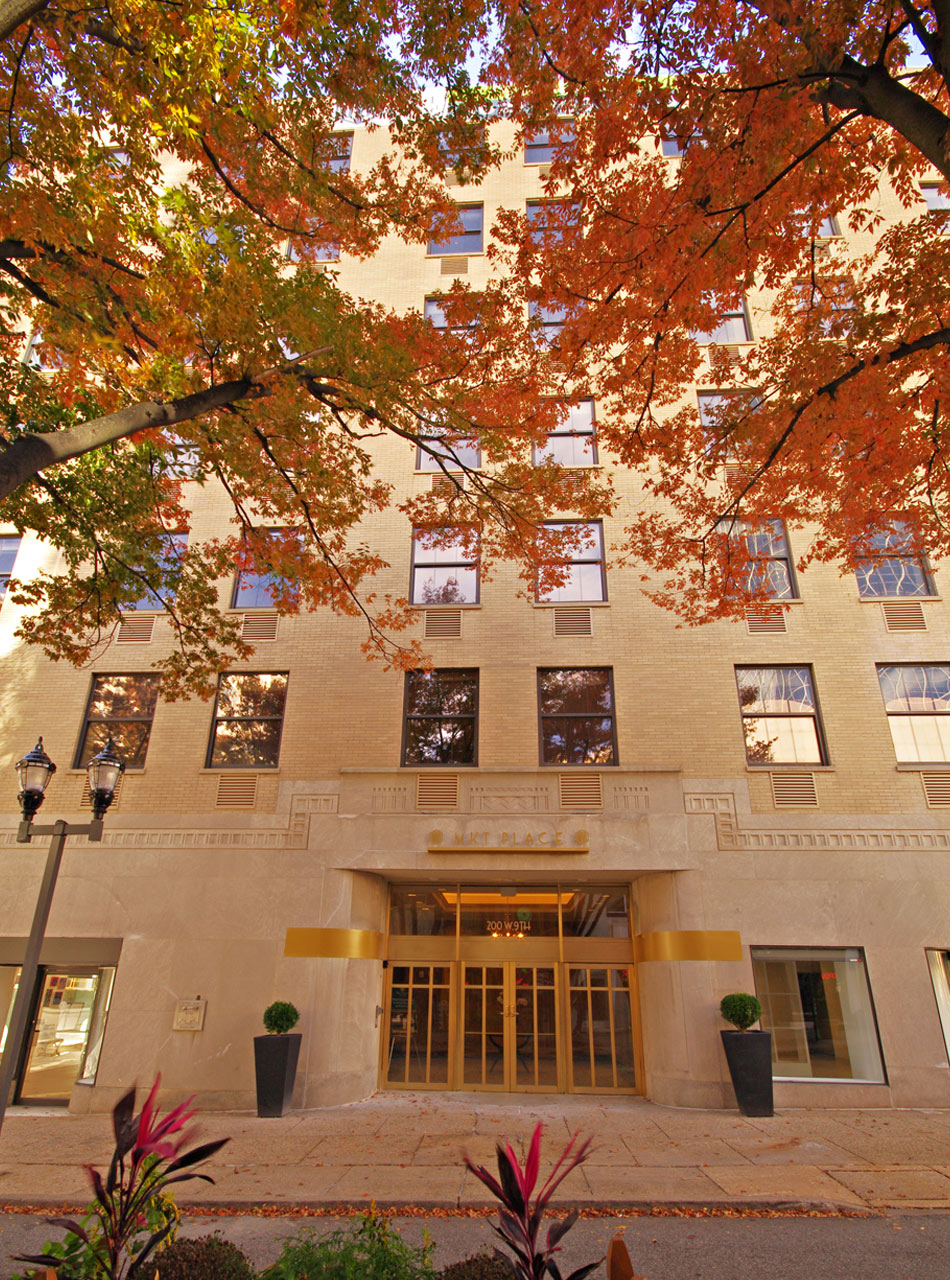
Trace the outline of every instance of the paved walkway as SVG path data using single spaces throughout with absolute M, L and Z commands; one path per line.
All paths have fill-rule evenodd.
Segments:
M 548 1168 L 574 1131 L 594 1137 L 593 1154 L 564 1184 L 559 1201 L 593 1207 L 779 1205 L 860 1210 L 889 1208 L 950 1210 L 950 1110 L 785 1110 L 768 1119 L 748 1119 L 735 1113 L 669 1109 L 634 1098 L 385 1093 L 360 1103 L 262 1120 L 248 1113 L 204 1113 L 200 1118 L 201 1141 L 230 1134 L 231 1140 L 205 1168 L 216 1184 L 184 1183 L 175 1192 L 180 1204 L 341 1206 L 366 1205 L 448 1208 L 491 1205 L 491 1196 L 461 1163 L 464 1150 L 478 1163 L 492 1164 L 496 1139 L 510 1139 L 516 1150 L 525 1146 L 537 1122 L 546 1126 L 541 1172 Z M 83 1204 L 89 1197 L 84 1165 L 106 1166 L 111 1152 L 111 1117 L 27 1112 L 9 1110 L 0 1139 L 0 1204 Z

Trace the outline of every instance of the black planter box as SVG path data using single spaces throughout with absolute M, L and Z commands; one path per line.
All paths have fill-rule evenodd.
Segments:
M 774 1115 L 771 1049 L 771 1033 L 767 1031 L 730 1031 L 722 1030 L 721 1036 L 739 1109 L 742 1114 L 755 1117 Z
M 280 1117 L 291 1104 L 301 1040 L 301 1033 L 275 1034 L 254 1036 L 255 1066 L 257 1098 L 257 1113 L 259 1117 Z

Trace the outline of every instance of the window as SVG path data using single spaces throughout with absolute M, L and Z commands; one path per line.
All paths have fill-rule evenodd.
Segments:
M 477 442 L 451 439 L 447 433 L 438 433 L 432 430 L 432 434 L 422 434 L 419 439 L 425 442 L 417 445 L 416 470 L 436 472 L 443 470 L 443 465 L 449 471 L 457 471 L 463 468 L 479 469 L 481 464 L 480 448 Z
M 692 337 L 698 344 L 733 344 L 750 342 L 752 340 L 751 329 L 744 299 L 728 308 L 720 310 L 720 321 L 711 331 L 692 331 Z
M 446 765 L 474 765 L 477 761 L 477 727 L 478 671 L 474 669 L 444 669 L 427 672 L 410 672 L 406 675 L 403 754 L 403 765 L 431 766 Z
M 566 231 L 578 225 L 580 210 L 579 202 L 564 200 L 530 200 L 525 203 L 529 242 L 536 246 L 546 243 L 560 244 L 564 240 Z
M 908 763 L 950 763 L 950 664 L 896 665 L 878 665 L 877 670 L 897 760 Z
M 585 523 L 574 521 L 547 523 L 542 527 L 551 550 L 568 561 L 566 575 L 561 585 L 538 585 L 537 598 L 539 602 L 546 603 L 605 601 L 606 597 L 602 529 L 601 521 Z M 565 570 L 562 562 L 556 572 L 559 577 Z M 566 538 L 570 545 L 563 546 Z
M 525 135 L 524 146 L 524 161 L 525 165 L 548 163 L 553 162 L 558 146 L 574 143 L 576 136 L 573 120 L 558 121 L 550 130 L 536 130 Z
M 82 734 L 73 767 L 83 768 L 91 758 L 104 748 L 111 735 L 117 753 L 128 768 L 136 769 L 144 766 L 159 687 L 159 678 L 156 674 L 94 675 Z
M 823 239 L 839 238 L 841 235 L 837 218 L 833 215 L 826 215 L 821 220 L 815 232 L 816 238 Z
M 933 583 L 924 560 L 917 550 L 912 529 L 908 522 L 895 519 L 875 531 L 861 547 L 868 557 L 857 560 L 856 573 L 859 595 L 863 598 L 914 596 L 929 596 L 934 594 Z
M 770 519 L 755 523 L 740 521 L 723 521 L 719 529 L 726 539 L 724 554 L 727 560 L 726 571 L 727 588 L 733 584 L 743 591 L 777 600 L 797 598 L 798 594 L 793 573 L 787 538 L 783 522 L 777 519 Z
M 225 673 L 219 676 L 207 762 L 207 767 L 229 769 L 252 768 L 277 768 L 287 685 L 287 673 Z
M 0 539 L 0 601 L 6 593 L 14 568 L 16 558 L 21 540 L 18 535 L 2 535 Z
M 187 548 L 188 533 L 171 533 L 160 536 L 160 546 L 155 556 L 156 565 L 163 574 L 169 575 L 170 581 L 159 592 L 147 586 L 142 596 L 135 600 L 122 603 L 120 607 L 123 612 L 161 610 L 165 607 L 166 601 L 174 602 L 177 578 L 181 571 L 181 562 Z
M 773 1075 L 777 1078 L 839 1080 L 884 1083 L 885 1078 L 864 956 L 860 948 L 751 948 L 756 994 L 763 1006 L 761 1025 L 772 1033 Z
M 950 219 L 950 195 L 947 191 L 946 184 L 938 182 L 926 182 L 921 184 L 921 194 L 927 206 L 928 213 L 932 221 L 939 224 L 946 225 Z
M 533 301 L 529 305 L 529 321 L 534 329 L 538 341 L 549 346 L 556 344 L 563 329 L 567 316 L 567 307 L 561 304 L 543 305 Z
M 461 228 L 454 232 L 446 232 L 446 239 L 438 240 L 434 229 L 429 240 L 427 251 L 429 255 L 482 253 L 483 208 L 481 204 L 456 206 L 455 213 Z
M 340 247 L 338 242 L 330 241 L 323 241 L 309 247 L 308 255 L 313 261 L 320 262 L 338 261 L 340 256 Z M 286 252 L 287 260 L 294 263 L 302 261 L 304 256 L 301 252 L 298 244 L 293 241 L 288 241 Z M 308 238 L 312 241 L 312 235 Z
M 534 463 L 576 468 L 594 466 L 597 460 L 594 418 L 594 400 L 583 400 L 577 404 L 563 407 L 563 416 L 555 431 L 548 435 L 544 448 L 534 447 Z
M 341 173 L 348 173 L 351 166 L 353 136 L 352 132 L 341 132 L 331 134 L 328 140 L 328 153 L 327 166 L 332 172 Z
M 474 604 L 478 602 L 479 576 L 475 535 L 461 530 L 453 531 L 449 529 L 426 530 L 416 529 L 413 536 L 411 603 L 418 605 Z M 455 532 L 457 536 L 446 542 L 446 536 Z
M 424 317 L 436 329 L 466 338 L 471 337 L 471 331 L 476 328 L 478 323 L 477 316 L 473 315 L 466 322 L 461 322 L 457 316 L 453 316 L 451 323 L 446 312 L 445 299 L 438 297 L 427 297 L 424 303 Z
M 448 169 L 458 172 L 466 169 L 466 160 L 470 157 L 477 160 L 486 148 L 486 135 L 483 126 L 469 132 L 469 137 L 453 137 L 446 133 L 440 134 L 438 140 L 438 150 L 441 163 Z
M 819 764 L 826 763 L 811 670 L 808 666 L 782 666 L 778 667 L 735 667 L 748 764 Z
M 801 282 L 794 287 L 797 294 L 797 309 L 803 316 L 814 316 L 813 322 L 820 333 L 826 337 L 842 337 L 847 335 L 852 327 L 856 307 L 853 280 L 843 277 L 834 277 Z
M 748 418 L 762 403 L 761 397 L 753 391 L 741 390 L 736 392 L 702 391 L 697 393 L 697 399 L 700 421 L 704 429 L 704 450 L 708 458 L 718 459 L 726 463 L 733 463 L 739 460 L 742 440 L 748 427 Z
M 562 668 L 539 670 L 540 761 L 546 765 L 615 765 L 617 761 L 611 668 Z
M 279 587 L 273 575 L 269 573 L 256 573 L 248 570 L 240 569 L 236 575 L 232 592 L 231 609 L 258 609 L 262 608 L 273 609 L 275 601 L 275 592 L 279 592 Z M 275 534 L 278 530 L 266 530 L 266 534 Z

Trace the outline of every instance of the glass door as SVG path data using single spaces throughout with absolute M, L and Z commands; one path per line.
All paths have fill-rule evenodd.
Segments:
M 462 964 L 461 1057 L 461 1088 L 505 1091 L 556 1091 L 559 1087 L 558 1062 L 558 997 L 555 966 L 524 966 L 512 961 L 494 965 Z
M 100 979 L 99 971 L 85 972 L 65 972 L 47 969 L 44 973 L 24 1070 L 17 1095 L 17 1101 L 66 1103 L 83 1067 Z
M 570 1067 L 572 1092 L 636 1091 L 636 1081 L 631 994 L 629 968 L 617 966 L 571 966 L 566 967 L 571 1041 Z
M 447 1088 L 450 1082 L 452 983 L 452 967 L 447 965 L 395 965 L 392 969 L 388 996 L 387 1035 L 384 1041 L 386 1056 L 384 1078 L 388 1087 Z

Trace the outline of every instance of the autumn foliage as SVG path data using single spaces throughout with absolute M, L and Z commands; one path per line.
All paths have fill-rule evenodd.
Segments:
M 146 0 L 103 6 L 11 0 L 1 4 L 0 279 L 4 332 L 0 518 L 59 547 L 66 574 L 20 584 L 25 634 L 54 654 L 82 661 L 113 633 L 123 604 L 151 590 L 174 621 L 179 647 L 165 663 L 166 694 L 208 690 L 218 668 L 249 651 L 218 603 L 217 582 L 238 566 L 274 575 L 278 610 L 326 607 L 366 615 L 368 647 L 407 667 L 418 663 L 404 600 L 373 597 L 380 555 L 360 533 L 361 522 L 403 498 L 374 472 L 374 440 L 387 433 L 416 444 L 480 442 L 482 470 L 404 506 L 408 527 L 474 531 L 484 566 L 501 557 L 519 560 L 527 592 L 558 558 L 538 527 L 548 517 L 614 515 L 624 533 L 609 555 L 641 575 L 645 591 L 693 622 L 734 612 L 765 592 L 764 577 L 733 561 L 728 531 L 776 518 L 812 529 L 807 555 L 853 565 L 875 532 L 898 518 L 932 554 L 946 550 L 950 237 L 922 199 L 920 182 L 949 176 L 943 11 L 909 4 L 791 3 L 489 3 L 326 4 L 162 5 Z M 337 253 L 370 257 L 387 234 L 419 247 L 454 226 L 446 166 L 468 187 L 503 159 L 492 123 L 513 121 L 515 145 L 545 128 L 555 145 L 544 208 L 502 212 L 488 244 L 493 283 L 478 294 L 456 283 L 444 303 L 448 329 L 345 295 L 323 262 Z M 608 480 L 532 460 L 566 404 L 596 395 L 601 456 L 637 473 L 640 495 L 617 506 Z M 223 489 L 232 501 L 235 532 L 169 559 L 167 534 L 188 528 L 191 484 Z M 388 121 L 383 158 L 367 172 L 341 164 L 340 123 Z M 554 344 L 540 340 L 544 307 L 564 320 Z M 22 364 L 26 333 L 38 334 L 37 368 Z M 694 385 L 719 393 L 701 418 Z

